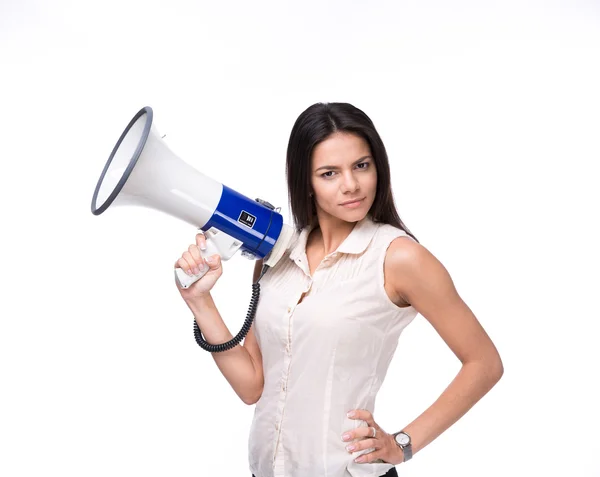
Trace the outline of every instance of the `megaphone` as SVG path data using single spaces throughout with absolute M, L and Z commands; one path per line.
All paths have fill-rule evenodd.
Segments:
M 131 120 L 121 135 L 108 159 L 95 188 L 90 209 L 94 215 L 100 215 L 110 207 L 126 205 L 139 206 L 155 209 L 184 221 L 203 231 L 208 238 L 205 255 L 219 254 L 222 260 L 228 260 L 240 250 L 242 256 L 254 260 L 263 259 L 263 269 L 254 287 L 267 270 L 276 264 L 286 251 L 294 235 L 294 229 L 284 223 L 279 210 L 263 199 L 251 199 L 199 172 L 174 154 L 160 136 L 153 122 L 153 109 L 147 106 L 141 109 Z M 196 339 L 203 348 L 213 352 L 224 351 L 236 345 L 247 333 L 254 317 L 250 315 L 250 320 L 233 340 L 222 345 L 210 345 L 202 339 L 195 320 Z M 174 269 L 175 277 L 180 287 L 187 288 L 209 271 L 206 265 L 197 275 L 189 276 L 180 268 Z

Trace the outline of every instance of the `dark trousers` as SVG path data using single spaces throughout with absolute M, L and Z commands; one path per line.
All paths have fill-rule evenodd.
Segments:
M 389 471 L 384 474 L 380 477 L 398 477 L 398 474 L 395 467 L 392 467 Z M 252 476 L 252 477 L 256 477 L 253 473 Z M 367 465 L 369 464 L 364 464 Z

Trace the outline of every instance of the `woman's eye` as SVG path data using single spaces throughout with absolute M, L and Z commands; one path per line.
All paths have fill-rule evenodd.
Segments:
M 329 171 L 320 175 L 322 176 L 320 177 L 330 178 L 333 176 L 327 174 L 332 174 L 336 171 Z M 359 166 L 363 166 L 365 167 L 360 167 L 360 169 L 367 169 L 369 165 L 369 162 L 363 162 L 356 165 Z

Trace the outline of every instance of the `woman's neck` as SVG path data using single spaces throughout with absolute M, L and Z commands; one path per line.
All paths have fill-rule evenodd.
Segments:
M 349 222 L 333 217 L 320 218 L 311 232 L 306 246 L 310 246 L 322 252 L 324 256 L 328 255 L 336 250 L 349 235 L 351 233 L 357 222 Z

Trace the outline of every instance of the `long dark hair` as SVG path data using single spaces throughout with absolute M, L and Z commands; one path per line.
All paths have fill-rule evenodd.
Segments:
M 370 147 L 377 171 L 377 184 L 375 200 L 369 212 L 374 222 L 387 223 L 403 230 L 418 242 L 416 238 L 403 223 L 395 207 L 391 186 L 389 162 L 384 145 L 370 118 L 361 110 L 348 103 L 315 103 L 299 115 L 292 129 L 287 150 L 286 171 L 290 206 L 297 231 L 311 225 L 316 218 L 316 211 L 313 197 L 309 196 L 311 189 L 311 161 L 314 147 L 337 130 L 356 134 L 366 140 Z

